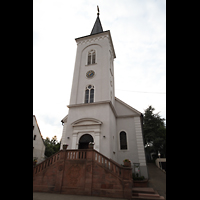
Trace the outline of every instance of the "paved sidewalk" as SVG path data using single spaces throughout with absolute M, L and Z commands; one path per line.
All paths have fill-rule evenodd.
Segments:
M 166 200 L 166 173 L 165 173 L 158 168 L 154 163 L 147 163 L 148 170 L 149 176 L 149 187 L 151 187 L 158 192 L 160 196 L 163 196 Z
M 72 195 L 60 194 L 50 193 L 34 192 L 33 193 L 33 200 L 114 200 L 115 198 L 99 197 L 92 196 L 88 196 Z M 124 199 L 120 199 L 116 198 L 117 200 L 126 200 Z

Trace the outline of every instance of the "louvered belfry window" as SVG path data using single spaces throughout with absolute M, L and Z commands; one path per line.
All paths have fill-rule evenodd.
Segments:
M 88 52 L 88 60 L 87 64 L 90 65 L 91 64 L 95 64 L 96 62 L 96 55 L 95 50 L 90 50 L 92 51 Z

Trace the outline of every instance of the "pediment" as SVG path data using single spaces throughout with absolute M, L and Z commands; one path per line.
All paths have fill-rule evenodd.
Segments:
M 102 123 L 102 122 L 96 119 L 92 118 L 84 118 L 77 120 L 71 124 L 73 127 L 78 126 L 84 126 L 97 125 L 101 125 Z
M 140 112 L 133 108 L 129 105 L 119 99 L 115 97 L 115 106 L 116 112 L 118 116 L 140 116 L 141 114 Z

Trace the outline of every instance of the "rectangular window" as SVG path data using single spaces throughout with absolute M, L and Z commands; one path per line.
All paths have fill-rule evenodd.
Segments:
M 94 89 L 91 89 L 90 92 L 90 103 L 93 103 L 94 101 Z
M 88 103 L 89 97 L 89 92 L 88 88 L 85 92 L 85 103 Z
M 127 150 L 127 141 L 126 134 L 123 130 L 121 133 L 120 131 L 120 149 L 123 150 Z
M 35 134 L 33 140 L 36 140 L 36 136 Z
M 92 64 L 91 63 L 91 54 L 89 54 L 88 57 L 88 65 Z
M 93 53 L 92 56 L 92 64 L 96 63 L 95 62 L 95 53 Z

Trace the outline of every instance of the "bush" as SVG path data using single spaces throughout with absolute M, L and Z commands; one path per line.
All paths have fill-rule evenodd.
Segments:
M 138 174 L 132 173 L 132 176 L 133 180 L 144 180 L 146 178 L 143 176 L 138 176 Z

